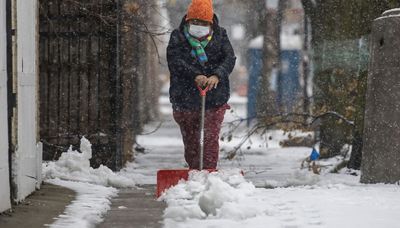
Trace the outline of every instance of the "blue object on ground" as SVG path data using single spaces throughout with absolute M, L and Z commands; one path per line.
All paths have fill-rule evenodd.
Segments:
M 310 160 L 313 161 L 317 160 L 320 156 L 319 152 L 318 152 L 314 147 L 310 156 Z

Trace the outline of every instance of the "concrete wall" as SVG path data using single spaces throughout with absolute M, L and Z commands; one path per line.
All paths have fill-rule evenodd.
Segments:
M 366 183 L 394 183 L 400 181 L 400 8 L 397 12 L 393 11 L 384 13 L 383 17 L 376 19 L 373 23 L 371 42 L 371 59 L 368 78 L 366 104 L 363 153 L 361 182 Z
M 6 5 L 5 0 L 0 0 L 0 184 L 0 212 L 3 212 L 11 207 L 10 202 L 9 170 L 8 161 L 8 134 L 7 111 L 7 83 L 6 60 L 6 9 Z

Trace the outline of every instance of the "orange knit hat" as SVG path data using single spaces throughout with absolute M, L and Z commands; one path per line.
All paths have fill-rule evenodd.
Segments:
M 192 2 L 189 7 L 187 12 L 186 21 L 193 19 L 196 19 L 213 23 L 213 16 L 214 16 L 212 0 L 192 0 Z

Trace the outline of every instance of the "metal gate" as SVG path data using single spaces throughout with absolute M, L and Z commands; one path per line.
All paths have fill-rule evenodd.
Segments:
M 82 136 L 88 138 L 93 145 L 94 151 L 92 165 L 96 166 L 102 164 L 115 168 L 121 165 L 119 161 L 118 151 L 120 151 L 119 126 L 121 100 L 119 99 L 120 85 L 117 69 L 118 65 L 118 19 L 117 15 L 118 5 L 116 0 L 87 0 L 83 1 L 61 0 L 41 0 L 40 5 L 40 119 L 40 133 L 44 146 L 44 160 L 56 159 L 70 145 L 77 147 Z
M 151 32 L 145 23 L 152 24 L 160 22 L 153 15 L 157 15 L 156 0 L 40 0 L 40 134 L 45 147 L 44 158 L 48 160 L 57 159 L 61 152 L 65 151 L 69 145 L 78 146 L 80 137 L 84 136 L 92 142 L 94 151 L 91 163 L 94 167 L 103 164 L 114 169 L 120 169 L 125 162 L 133 159 L 133 146 L 135 142 L 135 135 L 140 132 L 144 123 L 156 116 L 157 104 L 157 86 L 156 79 L 158 62 L 156 56 L 155 40 L 150 36 Z

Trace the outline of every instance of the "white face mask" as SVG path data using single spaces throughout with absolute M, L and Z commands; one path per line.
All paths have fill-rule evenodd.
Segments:
M 189 33 L 193 36 L 197 38 L 201 38 L 207 36 L 210 32 L 210 27 L 208 26 L 203 26 L 190 24 L 189 27 Z

